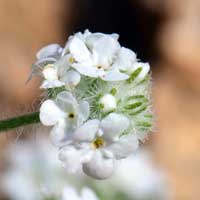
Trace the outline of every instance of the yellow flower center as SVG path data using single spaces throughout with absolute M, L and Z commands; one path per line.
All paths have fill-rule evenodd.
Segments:
M 102 66 L 98 65 L 97 68 L 98 69 L 102 69 Z
M 73 57 L 69 57 L 69 60 L 68 60 L 70 64 L 72 64 L 76 61 L 75 60 Z
M 100 137 L 96 137 L 95 139 L 91 144 L 92 148 L 94 149 L 98 149 L 105 145 L 105 143 L 104 139 Z

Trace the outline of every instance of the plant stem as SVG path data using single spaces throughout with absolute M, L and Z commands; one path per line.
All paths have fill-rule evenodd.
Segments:
M 40 122 L 39 116 L 39 112 L 32 112 L 34 113 L 30 113 L 23 115 L 15 117 L 2 120 L 0 120 L 0 132 L 5 131 L 27 125 L 38 123 Z

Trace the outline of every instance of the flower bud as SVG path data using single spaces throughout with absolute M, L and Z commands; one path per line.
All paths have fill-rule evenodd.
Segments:
M 102 111 L 105 112 L 107 112 L 115 110 L 117 106 L 116 98 L 112 95 L 110 94 L 105 94 L 102 98 L 101 97 L 99 102 L 102 107 Z
M 48 64 L 43 70 L 43 72 L 42 72 L 45 79 L 49 80 L 53 80 L 51 81 L 56 80 L 58 79 L 57 72 L 57 71 L 54 67 L 54 65 L 50 64 Z

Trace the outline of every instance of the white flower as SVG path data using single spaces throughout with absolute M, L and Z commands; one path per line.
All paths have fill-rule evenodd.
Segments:
M 34 65 L 37 71 L 38 67 L 41 71 L 42 75 L 45 79 L 40 87 L 45 89 L 50 88 L 65 86 L 72 87 L 76 86 L 80 81 L 80 74 L 74 70 L 70 68 L 70 63 L 74 61 L 73 60 L 70 55 L 66 55 L 62 56 L 63 48 L 56 44 L 52 44 L 45 47 L 44 47 L 40 50 L 39 51 L 36 56 L 37 57 L 37 61 Z
M 91 34 L 90 32 L 86 32 L 83 34 L 79 34 L 70 38 L 68 46 L 69 52 L 75 61 L 72 65 L 77 71 L 84 75 L 95 78 L 99 77 L 106 81 L 115 81 L 124 80 L 128 78 L 129 76 L 125 74 L 120 72 L 118 68 L 113 67 L 113 63 L 115 59 L 120 48 L 120 46 L 117 40 L 119 35 L 114 34 L 110 35 L 106 34 L 98 33 Z
M 150 69 L 150 67 L 149 63 L 147 63 L 137 62 L 136 54 L 131 50 L 127 48 L 122 47 L 118 53 L 118 55 L 114 64 L 113 63 L 114 68 L 118 68 L 120 70 L 124 71 L 128 74 L 130 74 L 132 73 L 139 68 L 143 68 L 142 69 L 140 73 L 137 78 L 140 80 L 144 79 L 145 77 L 148 73 Z
M 83 32 L 78 32 L 71 36 L 69 38 L 66 44 L 62 53 L 62 55 L 69 54 L 70 52 L 70 44 L 71 42 L 75 37 L 80 39 L 81 40 L 86 44 L 89 49 L 92 49 L 93 47 L 94 42 L 98 39 L 104 36 L 108 36 L 114 38 L 112 39 L 118 40 L 119 36 L 119 35 L 115 33 L 111 34 L 106 34 L 98 32 L 94 33 L 92 33 L 87 29 L 82 33 Z
M 102 107 L 102 111 L 105 112 L 107 112 L 115 110 L 117 106 L 117 102 L 115 97 L 113 95 L 109 94 L 105 94 L 104 96 L 100 98 L 99 102 Z
M 82 101 L 78 104 L 77 100 L 74 98 L 70 92 L 65 91 L 60 93 L 56 97 L 55 101 L 51 100 L 47 100 L 42 103 L 40 110 L 40 120 L 44 126 L 54 126 L 51 132 L 51 134 L 52 142 L 56 145 L 60 145 L 64 142 L 66 138 L 69 138 L 73 130 L 79 126 L 88 118 L 89 114 L 89 106 L 88 102 L 84 101 Z
M 133 64 L 135 64 L 137 62 L 136 55 L 133 51 L 127 48 L 123 47 L 122 46 L 118 53 L 117 57 L 114 64 L 112 65 L 115 67 L 119 69 L 124 71 L 128 71 L 132 69 Z
M 69 187 L 65 187 L 62 194 L 61 200 L 98 200 L 97 196 L 96 195 L 90 188 L 84 187 L 81 191 L 80 196 L 78 193 L 73 187 L 67 186 Z
M 167 198 L 168 194 L 168 186 L 166 177 L 163 171 L 154 164 L 152 156 L 149 152 L 145 150 L 140 150 L 142 151 L 137 151 L 137 153 L 123 160 L 119 165 L 114 176 L 107 181 L 111 184 L 112 189 L 122 192 L 130 196 L 134 199 L 146 199 L 154 197 L 153 199 L 171 199 Z
M 111 113 L 100 122 L 99 120 L 95 119 L 88 121 L 78 128 L 77 128 L 73 134 L 73 142 L 60 149 L 60 160 L 64 162 L 65 166 L 68 171 L 73 171 L 70 169 L 74 169 L 75 166 L 82 167 L 84 172 L 88 175 L 93 177 L 97 179 L 103 179 L 107 178 L 111 176 L 115 167 L 115 160 L 121 159 L 126 157 L 132 153 L 138 146 L 138 140 L 135 134 L 123 135 L 122 134 L 129 126 L 129 122 L 128 118 L 122 115 L 114 113 Z

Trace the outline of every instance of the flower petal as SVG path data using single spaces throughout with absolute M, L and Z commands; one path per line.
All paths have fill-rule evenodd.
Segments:
M 75 59 L 75 60 L 79 62 L 83 62 L 89 60 L 90 58 L 90 53 L 85 44 L 82 40 L 76 37 L 75 37 L 70 41 L 70 45 L 69 48 L 72 55 Z
M 49 57 L 57 57 L 62 51 L 62 47 L 60 45 L 56 44 L 52 44 L 48 45 L 42 48 L 37 52 L 36 57 L 38 60 Z
M 97 78 L 98 76 L 98 71 L 94 66 L 93 67 L 91 63 L 75 63 L 71 65 L 73 66 L 72 67 L 76 69 L 79 73 L 84 75 L 87 76 Z
M 100 151 L 97 151 L 93 154 L 92 158 L 89 162 L 83 163 L 83 170 L 87 175 L 97 179 L 105 179 L 109 177 L 113 174 L 114 168 L 115 167 L 114 164 L 115 164 L 113 159 L 108 159 L 103 157 Z
M 139 79 L 142 80 L 143 80 L 148 73 L 150 69 L 150 67 L 149 63 L 139 63 L 137 64 L 142 66 L 142 70 L 138 76 Z
M 66 72 L 69 68 L 70 67 L 69 62 L 70 55 L 66 55 L 62 57 L 55 63 L 56 68 L 57 67 L 59 75 L 61 76 L 63 73 L 64 72 Z
M 85 40 L 89 35 L 93 35 L 92 34 L 87 28 L 84 32 L 84 33 L 80 32 L 76 33 L 74 36 L 71 37 L 76 37 L 80 39 L 85 42 Z
M 104 67 L 109 67 L 111 64 L 113 60 L 113 58 L 117 55 L 115 55 L 120 46 L 118 42 L 113 38 L 109 36 L 105 36 L 103 37 L 102 37 L 95 42 L 94 45 L 92 52 L 93 52 L 93 57 L 95 60 L 96 65 L 99 65 Z
M 43 81 L 41 86 L 40 87 L 40 88 L 45 89 L 52 88 L 61 87 L 65 85 L 65 83 L 58 80 L 48 81 L 50 80 L 46 80 L 44 81 Z
M 92 49 L 96 41 L 102 37 L 107 36 L 107 37 L 111 37 L 117 41 L 119 37 L 119 35 L 114 33 L 115 34 L 105 34 L 97 32 L 98 33 L 92 33 L 91 35 L 91 33 L 87 35 L 85 41 L 87 45 L 90 49 Z
M 51 57 L 47 57 L 49 58 L 43 58 L 35 62 L 33 66 L 42 67 L 46 66 L 46 65 L 55 63 L 56 61 L 56 59 Z
M 64 101 L 69 101 L 73 103 L 77 103 L 76 99 L 75 98 L 71 93 L 67 91 L 64 91 L 60 93 L 57 95 L 57 100 Z
M 56 98 L 56 102 L 61 109 L 67 113 L 72 112 L 74 112 L 76 108 L 78 105 L 76 100 L 70 92 L 64 91 L 60 93 L 59 93 Z
M 65 200 L 81 200 L 81 199 L 78 194 L 76 190 L 72 187 L 68 186 L 69 187 L 65 187 L 62 193 L 62 198 L 60 199 Z
M 115 69 L 115 70 L 108 71 L 102 76 L 101 77 L 103 80 L 108 81 L 119 81 L 128 79 L 129 77 L 127 74 L 119 72 L 119 71 Z
M 55 125 L 58 121 L 60 119 L 64 117 L 65 115 L 65 113 L 61 110 L 60 109 L 55 103 L 55 102 L 51 100 L 47 100 L 43 102 L 40 108 L 40 120 L 42 124 L 46 126 L 50 126 Z
M 59 153 L 59 159 L 64 163 L 64 167 L 65 167 L 68 173 L 74 173 L 81 169 L 81 152 L 77 150 L 74 146 L 70 145 L 68 145 L 62 148 L 61 149 Z
M 136 61 L 137 63 L 136 55 L 133 51 L 127 48 L 122 47 L 119 52 L 118 55 L 118 56 L 115 63 L 113 64 L 113 68 L 116 68 L 124 70 L 129 70 Z
M 59 155 L 59 159 L 64 163 L 64 167 L 66 168 L 67 172 L 72 173 L 74 173 L 81 169 L 82 163 L 87 162 L 91 159 L 93 152 L 88 149 L 76 149 L 74 145 L 67 145 L 60 149 Z
M 98 199 L 96 195 L 90 188 L 84 187 L 81 192 L 81 194 L 82 200 L 98 200 Z
M 81 77 L 79 73 L 74 70 L 69 70 L 60 80 L 66 83 L 68 86 L 73 87 L 77 85 L 78 85 L 78 84 L 80 81 Z
M 133 153 L 137 149 L 139 145 L 138 138 L 135 134 L 128 134 L 130 135 L 125 135 L 121 137 L 120 138 L 118 142 L 113 143 L 107 147 L 106 146 L 106 150 L 112 152 L 112 153 L 116 159 L 121 159 L 126 157 Z
M 65 119 L 60 119 L 57 123 L 52 129 L 50 133 L 50 138 L 52 142 L 55 146 L 59 146 L 60 147 L 67 143 L 69 141 L 71 141 L 72 136 L 73 126 L 71 124 L 67 123 Z
M 62 56 L 66 54 L 70 53 L 70 47 L 71 41 L 75 38 L 77 38 L 83 41 L 84 42 L 85 42 L 85 38 L 89 35 L 91 35 L 91 31 L 90 33 L 89 30 L 86 29 L 84 32 L 84 33 L 79 32 L 74 34 L 75 35 L 69 36 L 67 43 L 66 41 L 66 43 L 62 53 Z
M 150 67 L 149 63 L 146 63 L 138 62 L 134 64 L 131 69 L 131 72 L 133 72 L 139 68 L 142 68 L 142 70 L 139 74 L 136 79 L 138 80 L 136 81 L 140 81 L 143 80 L 148 73 L 150 69 Z
M 95 119 L 91 120 L 90 120 L 85 123 L 80 127 L 73 133 L 73 139 L 79 141 L 86 141 L 90 142 L 94 139 L 99 127 L 99 122 L 100 124 L 99 120 Z
M 129 119 L 123 115 L 121 114 L 111 113 L 102 120 L 100 124 L 100 129 L 102 129 L 103 133 L 103 137 L 108 140 L 115 140 L 116 137 L 120 136 L 123 132 L 124 131 L 129 127 Z
M 81 101 L 79 105 L 79 114 L 83 121 L 87 120 L 88 119 L 90 110 L 90 106 L 88 102 L 86 101 Z
M 91 49 L 93 48 L 95 42 L 99 39 L 105 35 L 102 33 L 94 33 L 92 34 L 91 34 L 86 37 L 86 41 L 85 41 L 88 47 Z
M 114 39 L 117 40 L 119 39 L 119 34 L 115 33 L 113 33 L 109 35 Z

